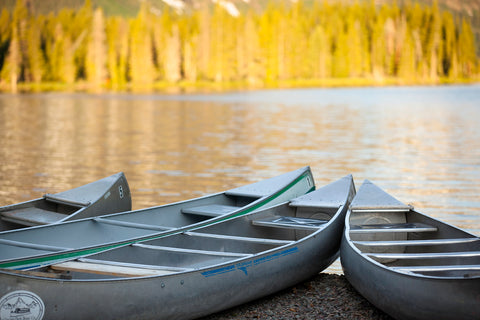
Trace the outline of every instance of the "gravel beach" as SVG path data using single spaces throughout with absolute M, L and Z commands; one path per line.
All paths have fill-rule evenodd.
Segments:
M 375 307 L 355 291 L 343 275 L 320 273 L 320 274 L 304 282 L 297 285 L 261 299 L 202 318 L 201 320 L 251 319 L 273 319 L 277 320 L 284 319 L 367 319 L 389 320 L 393 319 Z

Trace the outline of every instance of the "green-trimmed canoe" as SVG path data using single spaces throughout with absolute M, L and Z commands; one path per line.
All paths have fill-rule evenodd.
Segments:
M 123 245 L 149 239 L 153 239 L 207 225 L 219 221 L 239 216 L 286 201 L 314 190 L 314 181 L 309 166 L 288 173 L 249 185 L 207 196 L 185 201 L 139 210 L 56 224 L 6 232 L 0 234 L 0 268 L 21 269 L 30 269 L 55 262 L 74 259 L 89 254 L 99 252 Z
M 82 219 L 110 213 L 122 212 L 131 210 L 131 197 L 129 187 L 124 174 L 121 172 L 88 184 L 69 190 L 54 194 L 46 194 L 41 198 L 36 199 L 16 204 L 0 207 L 0 231 L 5 231 L 29 227 Z
M 265 296 L 294 285 L 320 272 L 330 265 L 338 256 L 347 208 L 355 193 L 353 179 L 350 175 L 317 190 L 287 202 L 189 231 L 124 246 L 73 261 L 63 262 L 28 271 L 0 270 L 0 319 L 18 319 L 11 315 L 17 310 L 28 312 L 37 319 L 134 319 L 151 320 L 193 319 L 226 309 Z

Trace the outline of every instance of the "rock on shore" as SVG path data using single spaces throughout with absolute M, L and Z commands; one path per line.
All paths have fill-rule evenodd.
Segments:
M 275 320 L 306 319 L 363 319 L 389 320 L 393 319 L 375 307 L 359 294 L 355 290 L 349 283 L 343 275 L 322 273 L 298 285 L 261 299 L 202 318 L 204 320 L 249 319 Z

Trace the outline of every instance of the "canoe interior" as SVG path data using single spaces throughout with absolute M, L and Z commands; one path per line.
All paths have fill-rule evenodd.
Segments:
M 160 229 L 154 229 L 157 225 L 164 230 L 173 229 L 211 219 L 211 216 L 195 214 L 183 213 L 182 209 L 216 204 L 240 209 L 244 206 L 257 200 L 259 198 L 251 197 L 226 195 L 222 193 L 209 197 L 201 198 L 196 201 L 179 203 L 174 205 L 151 208 L 137 211 L 133 214 L 125 213 L 104 216 L 100 219 L 87 219 L 45 228 L 36 228 L 28 230 L 20 230 L 10 233 L 4 233 L 0 239 L 0 252 L 2 252 L 2 259 L 14 258 L 20 256 L 27 256 L 58 251 L 91 246 L 99 244 L 116 242 L 159 233 Z M 130 223 L 134 226 L 107 223 L 110 221 Z M 49 245 L 59 249 L 57 250 L 42 250 L 41 245 L 48 249 Z M 37 246 L 29 246 L 30 242 Z M 137 227 L 144 224 L 145 228 Z
M 43 273 L 48 277 L 53 275 L 62 279 L 80 280 L 91 280 L 123 278 L 127 276 L 135 277 L 149 275 L 168 274 L 191 271 L 216 266 L 271 251 L 281 247 L 285 247 L 324 228 L 332 217 L 341 209 L 331 208 L 295 207 L 285 204 L 239 218 L 217 223 L 213 225 L 175 235 L 148 241 L 144 241 L 79 259 L 72 264 L 58 264 L 25 272 L 34 272 L 36 276 Z M 285 218 L 299 218 L 292 222 L 285 224 Z M 270 221 L 268 225 L 256 225 L 262 221 Z M 276 226 L 272 221 L 280 221 Z
M 33 226 L 41 224 L 47 224 L 59 221 L 65 218 L 83 208 L 81 204 L 75 205 L 71 204 L 59 203 L 45 198 L 41 198 L 12 207 L 10 206 L 0 210 L 1 223 L 0 230 L 9 230 L 21 228 L 28 226 Z M 41 216 L 41 220 L 35 219 L 31 219 L 32 214 L 37 217 Z M 17 219 L 19 216 L 21 220 Z
M 99 252 L 115 246 L 125 245 L 133 242 L 156 238 L 213 223 L 224 219 L 228 219 L 254 211 L 278 204 L 303 195 L 315 189 L 313 178 L 309 167 L 304 167 L 275 177 L 232 189 L 219 193 L 166 205 L 133 211 L 124 211 L 117 214 L 97 215 L 90 218 L 82 219 L 12 231 L 0 232 L 0 249 L 2 253 L 0 260 L 0 267 L 11 269 L 29 269 L 55 261 L 83 256 L 94 251 Z
M 384 210 L 361 210 L 357 213 L 355 210 L 351 213 L 349 222 L 350 226 L 349 236 L 352 243 L 364 256 L 394 270 L 411 274 L 449 278 L 461 278 L 480 277 L 480 239 L 473 235 L 412 210 Z
M 35 226 L 45 225 L 72 220 L 81 219 L 104 214 L 127 211 L 131 210 L 131 199 L 129 187 L 124 174 L 121 172 L 105 178 L 65 191 L 54 194 L 46 194 L 41 198 L 36 199 L 16 204 L 0 207 L 0 232 Z

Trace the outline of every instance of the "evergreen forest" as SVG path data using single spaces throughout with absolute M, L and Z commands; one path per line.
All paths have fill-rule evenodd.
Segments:
M 469 21 L 442 10 L 435 4 L 427 6 L 413 2 L 401 5 L 391 4 L 376 5 L 374 1 L 357 3 L 329 2 L 325 0 L 302 1 L 270 0 L 267 6 L 260 10 L 250 7 L 237 14 L 232 14 L 222 1 L 181 12 L 174 8 L 164 7 L 160 12 L 144 0 L 138 13 L 135 17 L 106 16 L 101 7 L 94 7 L 89 0 L 79 9 L 64 9 L 46 14 L 36 14 L 24 0 L 18 0 L 13 10 L 2 9 L 0 13 L 0 89 L 4 91 L 72 89 L 77 90 L 117 90 L 154 89 L 166 86 L 233 85 L 263 87 L 310 85 L 413 84 L 479 81 L 480 61 L 476 53 L 475 37 Z

